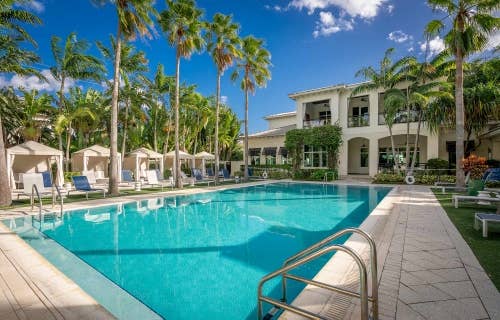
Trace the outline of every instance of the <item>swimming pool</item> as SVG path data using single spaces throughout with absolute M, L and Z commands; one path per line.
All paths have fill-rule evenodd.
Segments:
M 193 195 L 153 199 L 119 205 L 66 212 L 61 219 L 49 220 L 42 224 L 27 217 L 4 223 L 8 225 L 52 263 L 64 272 L 73 268 L 72 259 L 76 256 L 162 317 L 174 319 L 256 319 L 256 288 L 260 277 L 280 267 L 285 258 L 340 229 L 359 226 L 368 215 L 390 190 L 391 188 L 311 184 L 303 183 L 276 183 L 263 186 L 244 187 Z M 115 314 L 134 316 L 126 308 L 133 308 L 128 304 L 117 305 L 111 301 L 113 294 L 105 289 L 91 292 L 95 299 Z M 299 274 L 313 276 L 326 261 L 326 258 L 298 270 Z M 71 278 L 85 289 L 93 279 L 72 274 Z M 302 286 L 290 286 L 289 298 L 297 295 Z M 55 251 L 45 243 L 54 241 L 65 249 Z M 276 283 L 267 288 L 279 292 Z M 45 240 L 41 240 L 37 228 L 42 230 Z M 125 308 L 118 313 L 116 308 Z

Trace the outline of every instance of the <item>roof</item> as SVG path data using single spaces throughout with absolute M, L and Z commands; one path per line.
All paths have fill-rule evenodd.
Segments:
M 132 151 L 127 155 L 130 157 L 148 158 L 151 159 L 162 159 L 163 157 L 163 155 L 159 153 L 149 149 L 143 147 Z
M 267 137 L 282 136 L 286 135 L 287 132 L 291 130 L 296 129 L 296 124 L 282 127 L 259 132 L 255 133 L 249 135 L 249 138 L 260 138 Z
M 73 155 L 78 154 L 82 154 L 86 156 L 103 157 L 109 157 L 110 155 L 110 149 L 103 147 L 99 145 L 93 145 L 93 146 L 74 152 Z M 120 155 L 119 151 L 117 155 Z
M 205 151 L 195 154 L 195 158 L 198 159 L 204 159 L 211 160 L 215 159 L 215 155 L 209 153 Z
M 301 91 L 295 92 L 288 95 L 290 99 L 295 99 L 299 97 L 304 95 L 322 93 L 337 90 L 345 89 L 349 89 L 360 85 L 368 82 L 370 81 L 364 81 L 362 82 L 355 83 L 349 84 L 339 84 L 323 87 Z
M 44 145 L 34 141 L 27 141 L 27 142 L 11 147 L 6 150 L 8 154 L 21 155 L 32 155 L 53 156 L 62 156 L 63 152 L 54 148 Z
M 296 116 L 296 111 L 289 111 L 291 112 L 287 112 L 275 114 L 269 115 L 264 117 L 265 120 L 269 120 L 278 118 L 282 118 Z
M 192 159 L 193 157 L 192 155 L 188 153 L 181 150 L 179 150 L 179 158 L 182 159 Z M 175 150 L 173 150 L 165 154 L 165 157 L 168 158 L 174 158 L 175 156 Z

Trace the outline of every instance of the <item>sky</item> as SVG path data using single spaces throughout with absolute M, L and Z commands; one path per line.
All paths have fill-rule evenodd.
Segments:
M 365 66 L 376 66 L 387 48 L 395 47 L 394 59 L 411 54 L 422 60 L 424 56 L 423 30 L 430 20 L 444 17 L 443 12 L 433 12 L 423 0 L 199 0 L 197 4 L 204 12 L 204 18 L 208 20 L 217 12 L 232 15 L 235 22 L 240 23 L 240 36 L 252 35 L 265 40 L 266 47 L 272 54 L 272 78 L 265 88 L 258 89 L 254 96 L 250 96 L 249 111 L 249 124 L 250 132 L 265 130 L 267 126 L 264 116 L 277 113 L 295 110 L 294 101 L 287 97 L 289 93 L 342 83 L 351 83 L 364 80 L 355 76 L 356 71 Z M 44 25 L 27 28 L 38 44 L 37 52 L 43 61 L 35 66 L 49 77 L 49 83 L 40 83 L 37 79 L 15 76 L 0 76 L 0 86 L 13 85 L 53 92 L 59 88 L 58 82 L 50 78 L 48 69 L 53 63 L 49 40 L 54 35 L 64 39 L 71 32 L 76 31 L 78 38 L 94 43 L 99 40 L 109 46 L 109 36 L 116 33 L 116 15 L 111 5 L 98 6 L 91 0 L 32 0 L 28 8 L 37 13 Z M 196 84 L 198 91 L 205 95 L 215 94 L 216 71 L 210 56 L 203 52 L 181 62 L 181 81 L 190 84 Z M 157 34 L 153 40 L 137 39 L 132 44 L 145 52 L 149 62 L 150 74 L 154 74 L 158 64 L 164 64 L 166 73 L 173 75 L 175 71 L 175 55 L 162 34 L 160 28 L 156 27 Z M 238 84 L 230 81 L 230 69 L 222 79 L 222 97 L 243 120 L 244 112 L 244 96 Z M 442 37 L 438 36 L 428 44 L 432 55 L 444 49 Z M 85 81 L 70 81 L 68 86 L 99 86 Z M 492 36 L 489 47 L 500 45 L 500 32 Z M 157 0 L 155 5 L 159 12 L 165 9 L 164 0 Z M 94 44 L 89 52 L 99 56 L 98 48 Z M 112 78 L 112 66 L 108 65 L 108 78 Z

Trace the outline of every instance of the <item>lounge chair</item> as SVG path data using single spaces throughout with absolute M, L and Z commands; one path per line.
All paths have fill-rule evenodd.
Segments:
M 33 205 L 35 193 L 37 192 L 33 190 L 33 185 L 35 185 L 37 189 L 40 196 L 42 197 L 46 195 L 53 195 L 53 191 L 51 187 L 49 188 L 45 187 L 43 175 L 40 173 L 24 173 L 23 176 L 23 191 L 20 193 L 18 193 L 18 199 L 20 195 L 25 195 L 30 197 L 30 204 Z
M 482 222 L 483 236 L 483 237 L 487 237 L 488 233 L 488 224 L 489 222 L 494 223 L 500 223 L 500 214 L 488 213 L 475 213 L 475 218 L 474 227 L 477 231 L 478 230 L 480 229 L 479 222 Z
M 162 191 L 165 186 L 169 186 L 173 189 L 174 183 L 173 185 L 173 180 L 171 180 L 167 182 L 162 180 L 161 182 L 158 178 L 158 176 L 156 170 L 147 170 L 146 173 L 147 178 L 147 182 L 144 184 L 149 185 L 154 187 L 156 186 L 161 187 Z
M 211 178 L 215 178 L 215 176 L 212 168 L 208 168 L 207 167 L 206 172 L 207 177 Z
M 191 169 L 192 175 L 195 179 L 195 182 L 196 184 L 201 183 L 207 183 L 207 186 L 210 186 L 210 183 L 215 183 L 215 180 L 210 178 L 207 179 L 203 177 L 202 172 L 198 169 Z
M 453 199 L 454 207 L 458 208 L 459 201 L 470 201 L 475 202 L 478 204 L 485 204 L 489 205 L 493 202 L 497 202 L 496 203 L 500 202 L 500 197 L 482 196 L 475 196 L 457 195 L 453 195 Z
M 122 170 L 122 179 L 121 184 L 124 184 L 128 186 L 134 185 L 135 182 L 133 178 L 132 171 L 128 170 Z
M 103 196 L 105 199 L 106 189 L 102 188 L 95 188 L 91 186 L 87 177 L 88 176 L 73 176 L 72 179 L 74 186 L 76 191 L 84 192 L 86 196 L 87 201 L 88 199 L 88 194 L 92 192 L 103 192 Z M 68 196 L 70 192 L 71 191 L 68 191 Z
M 194 184 L 196 181 L 197 180 L 193 177 L 188 177 L 185 172 L 181 171 L 181 177 L 183 184 L 184 185 L 191 184 L 189 185 L 194 185 Z
M 267 178 L 267 171 L 265 171 L 262 173 L 266 172 L 266 176 L 265 177 L 263 176 L 255 176 L 252 168 L 248 168 L 248 175 L 249 179 L 256 180 L 266 180 Z
M 226 169 L 228 168 L 224 168 L 221 170 L 222 172 L 223 181 L 235 181 L 235 178 L 230 176 L 230 174 L 228 170 Z

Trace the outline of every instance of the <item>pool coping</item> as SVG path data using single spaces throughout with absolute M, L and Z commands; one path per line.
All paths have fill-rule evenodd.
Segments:
M 94 305 L 97 311 L 101 313 L 102 318 L 116 318 L 107 310 L 102 306 L 92 297 L 53 265 L 46 259 L 16 234 L 12 233 L 9 228 L 0 223 L 0 232 L 9 234 L 8 241 L 4 238 L 0 238 L 0 251 L 8 250 L 12 258 L 17 261 L 22 266 L 27 266 L 30 264 L 35 263 L 45 269 L 50 269 L 51 278 L 44 277 L 43 273 L 38 273 L 36 277 L 31 277 L 28 272 L 28 275 L 41 291 L 56 292 L 58 297 L 65 292 L 64 288 L 77 288 L 72 291 L 72 296 L 74 300 L 84 299 Z M 297 181 L 292 180 L 269 180 L 238 184 L 169 191 L 146 194 L 126 196 L 115 198 L 96 199 L 85 201 L 71 203 L 65 205 L 64 211 L 69 211 L 114 205 L 129 203 L 147 199 L 181 196 L 233 189 L 284 182 L 295 183 L 304 183 L 323 184 L 323 182 Z M 0 210 L 0 220 L 31 215 L 38 215 L 37 211 L 31 211 L 29 207 L 22 207 L 9 210 Z M 393 187 L 389 185 L 378 185 L 366 183 L 345 182 L 341 181 L 335 181 L 327 184 L 349 185 L 356 186 Z M 61 288 L 54 288 L 49 285 L 55 279 L 64 284 Z M 330 260 L 316 277 L 320 277 L 323 270 L 328 269 Z M 361 226 L 366 226 L 368 218 L 373 215 L 374 210 L 363 222 Z M 393 191 L 394 189 L 377 205 L 376 210 Z M 54 212 L 58 211 L 57 207 L 47 212 Z M 19 250 L 10 250 L 16 246 Z M 337 254 L 332 259 L 341 255 Z

